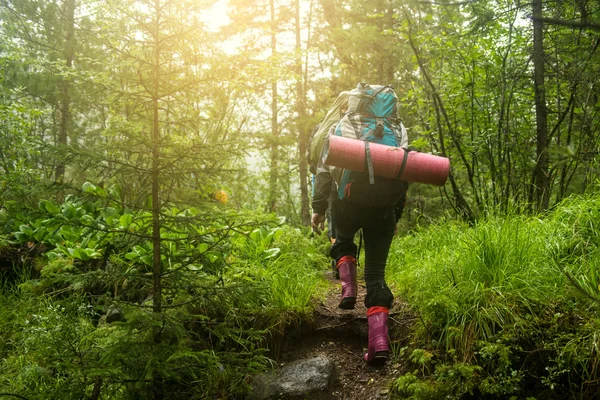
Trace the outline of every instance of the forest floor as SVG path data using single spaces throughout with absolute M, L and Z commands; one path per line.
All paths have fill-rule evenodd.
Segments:
M 339 281 L 334 277 L 332 272 L 327 272 L 326 276 L 330 284 L 325 297 L 316 304 L 314 325 L 307 331 L 289 338 L 281 350 L 278 362 L 283 365 L 296 360 L 320 356 L 324 356 L 334 361 L 335 367 L 334 383 L 329 391 L 320 395 L 319 399 L 367 400 L 376 399 L 389 399 L 390 383 L 405 372 L 406 361 L 393 355 L 384 366 L 376 367 L 367 365 L 363 360 L 363 354 L 367 351 L 368 327 L 364 303 L 365 288 L 364 281 L 359 281 L 359 291 L 355 310 L 342 310 L 338 308 L 341 287 Z M 398 354 L 400 348 L 408 344 L 408 330 L 414 319 L 407 305 L 396 299 L 390 313 L 388 323 L 393 353 Z

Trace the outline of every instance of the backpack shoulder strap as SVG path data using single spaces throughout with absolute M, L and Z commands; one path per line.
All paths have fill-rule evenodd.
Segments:
M 370 142 L 366 141 L 365 142 L 365 160 L 367 164 L 369 179 L 370 184 L 374 184 L 374 176 L 373 165 L 370 150 Z

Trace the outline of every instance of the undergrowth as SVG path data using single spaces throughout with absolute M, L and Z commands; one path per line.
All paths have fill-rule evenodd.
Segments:
M 0 392 L 28 399 L 51 399 L 91 398 L 130 399 L 151 398 L 158 393 L 166 399 L 244 398 L 249 389 L 249 376 L 271 367 L 273 356 L 285 332 L 307 322 L 312 316 L 311 300 L 321 295 L 325 286 L 321 271 L 327 262 L 323 249 L 315 246 L 305 233 L 272 216 L 239 213 L 219 206 L 165 210 L 162 229 L 163 305 L 160 313 L 153 312 L 150 219 L 146 212 L 130 210 L 113 200 L 111 192 L 87 183 L 79 196 L 68 196 L 62 205 L 43 200 L 35 210 L 18 209 L 18 205 L 1 215 L 3 253 L 16 255 L 10 274 L 4 274 L 0 286 Z
M 600 195 L 569 199 L 543 217 L 490 215 L 472 227 L 456 221 L 447 222 L 416 231 L 395 241 L 388 265 L 388 279 L 399 295 L 409 303 L 418 315 L 409 352 L 413 370 L 393 383 L 394 393 L 400 398 L 422 399 L 503 398 L 593 398 L 598 390 L 599 369 L 598 332 L 600 320 L 597 315 L 600 299 Z

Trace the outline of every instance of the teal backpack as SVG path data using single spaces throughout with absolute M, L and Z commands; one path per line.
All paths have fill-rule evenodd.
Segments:
M 339 122 L 330 130 L 329 134 L 362 140 L 366 142 L 366 173 L 347 170 L 336 167 L 331 168 L 331 172 L 336 182 L 340 199 L 376 206 L 394 205 L 406 193 L 407 183 L 387 178 L 374 176 L 368 143 L 376 143 L 389 146 L 407 148 L 408 144 L 407 132 L 399 118 L 399 101 L 392 87 L 359 83 L 355 89 L 349 92 L 348 99 L 348 109 Z

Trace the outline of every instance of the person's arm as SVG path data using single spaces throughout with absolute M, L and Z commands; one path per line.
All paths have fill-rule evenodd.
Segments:
M 324 227 L 325 216 L 329 203 L 329 199 L 332 188 L 333 179 L 329 171 L 328 167 L 320 163 L 317 169 L 317 173 L 315 177 L 315 185 L 312 203 L 313 213 L 311 223 L 313 230 L 320 234 Z
M 321 215 L 325 215 L 328 205 L 330 193 L 332 189 L 333 179 L 326 165 L 319 165 L 315 179 L 315 184 L 314 193 L 312 201 L 312 206 L 313 212 Z

